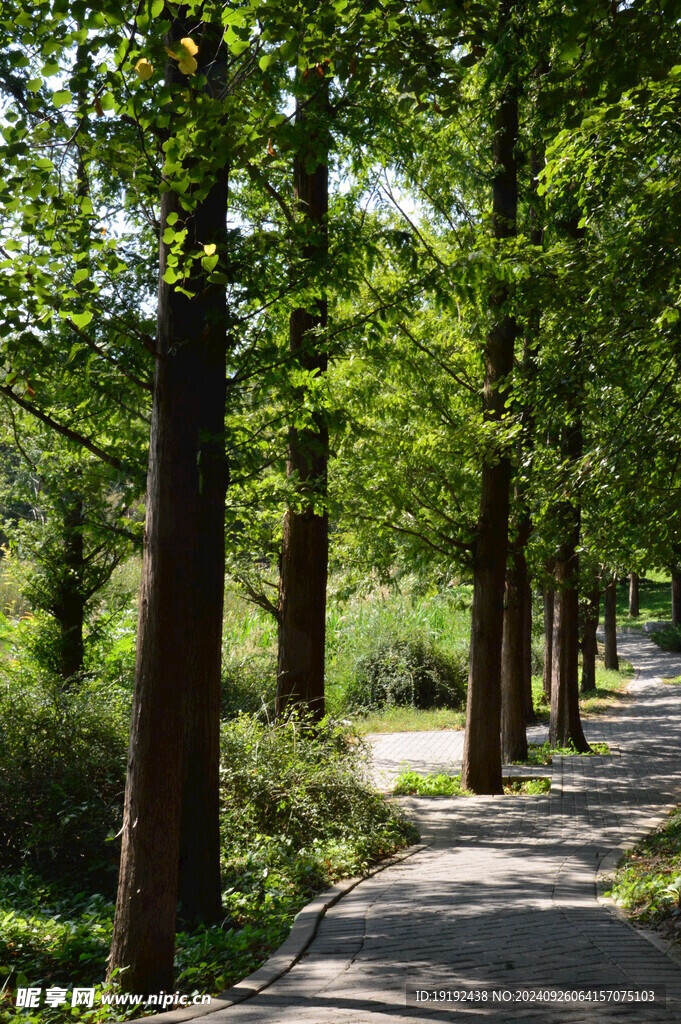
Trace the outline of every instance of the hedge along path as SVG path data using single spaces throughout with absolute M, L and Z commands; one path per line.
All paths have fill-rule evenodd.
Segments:
M 290 971 L 249 1000 L 208 1015 L 213 1024 L 298 1024 L 376 1024 L 380 1022 L 479 1019 L 496 1022 L 649 1022 L 681 1020 L 681 967 L 596 899 L 595 878 L 602 860 L 681 797 L 681 690 L 663 684 L 660 678 L 681 675 L 681 657 L 661 652 L 643 635 L 619 637 L 620 651 L 639 671 L 629 690 L 635 699 L 608 718 L 591 724 L 590 737 L 604 740 L 621 752 L 615 757 L 559 758 L 539 773 L 552 775 L 551 794 L 535 797 L 473 797 L 466 799 L 405 798 L 402 805 L 419 826 L 427 848 L 364 881 L 327 911 L 305 953 Z M 550 986 L 576 991 L 578 986 L 632 990 L 666 989 L 666 1004 L 594 1002 L 492 1004 L 490 988 L 513 994 L 528 986 L 537 991 Z M 405 1005 L 405 985 L 409 982 L 423 988 L 488 990 L 488 998 L 441 1010 Z

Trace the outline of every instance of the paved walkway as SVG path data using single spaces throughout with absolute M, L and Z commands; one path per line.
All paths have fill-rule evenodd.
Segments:
M 407 1021 L 562 1022 L 681 1022 L 681 968 L 595 899 L 595 873 L 603 857 L 681 791 L 681 687 L 662 685 L 659 677 L 681 675 L 681 657 L 664 654 L 645 637 L 629 635 L 620 639 L 620 653 L 639 669 L 630 701 L 608 720 L 600 719 L 589 725 L 589 736 L 604 739 L 621 752 L 615 757 L 558 758 L 540 774 L 552 774 L 552 792 L 540 797 L 478 797 L 466 799 L 404 799 L 403 805 L 431 847 L 363 882 L 328 912 L 305 956 L 290 972 L 250 1001 L 210 1015 L 211 1024 L 372 1024 Z M 666 1005 L 600 1003 L 512 1004 L 480 1000 L 456 1008 L 452 1003 L 406 1006 L 405 987 L 408 983 L 424 989 L 494 989 L 514 993 L 522 988 L 614 986 L 620 989 L 666 989 Z M 420 762 L 433 761 L 432 752 L 425 748 Z
M 402 768 L 407 767 L 421 774 L 444 772 L 459 772 L 463 755 L 464 731 L 443 729 L 434 731 L 408 732 L 368 735 L 367 740 L 371 743 L 373 756 L 373 780 L 379 790 L 391 790 L 394 781 Z M 527 728 L 528 743 L 542 743 L 547 739 L 548 729 L 544 724 Z M 601 737 L 592 733 L 592 739 Z

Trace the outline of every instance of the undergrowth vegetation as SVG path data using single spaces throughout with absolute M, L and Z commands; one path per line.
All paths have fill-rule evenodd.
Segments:
M 460 775 L 452 775 L 445 773 L 422 775 L 412 770 L 405 769 L 398 775 L 393 788 L 393 795 L 412 795 L 424 797 L 451 796 L 473 796 L 473 794 L 461 787 Z M 549 792 L 551 783 L 548 777 L 503 778 L 504 795 L 538 795 Z
M 417 837 L 413 828 L 369 784 L 363 731 L 463 727 L 472 588 L 460 584 L 425 596 L 406 580 L 400 593 L 384 591 L 330 602 L 327 631 L 327 722 L 314 730 L 298 719 L 273 726 L 277 636 L 275 619 L 230 589 L 226 596 L 223 652 L 221 818 L 224 920 L 218 927 L 177 934 L 176 987 L 186 992 L 219 992 L 258 966 L 285 938 L 295 914 L 314 894 L 341 877 L 358 874 Z M 42 613 L 9 617 L 19 600 L 9 584 L 5 618 L 0 617 L 0 991 L 0 1015 L 19 985 L 102 985 L 111 938 L 136 642 L 136 593 L 140 564 L 134 559 L 117 568 L 88 624 L 83 675 L 66 687 L 51 668 L 53 638 Z M 460 794 L 459 779 L 449 776 L 425 777 L 404 773 L 396 791 L 435 795 Z M 57 1024 L 70 1018 L 68 1009 L 43 1007 L 22 1019 Z M 616 695 L 622 676 L 601 674 L 592 702 Z M 541 672 L 541 616 L 537 616 L 533 638 L 533 671 Z M 123 1011 L 102 1009 L 82 1012 L 80 1019 L 123 1019 Z M 533 780 L 520 785 L 521 792 L 540 792 L 544 782 Z
M 627 856 L 616 874 L 611 894 L 614 899 L 634 921 L 656 928 L 677 940 L 681 926 L 681 809 L 677 809 L 660 828 L 637 844 Z
M 316 893 L 340 877 L 365 872 L 370 865 L 418 838 L 414 829 L 366 783 L 362 741 L 331 725 L 312 730 L 297 720 L 273 728 L 243 714 L 223 727 L 221 769 L 221 812 L 224 921 L 221 926 L 177 935 L 176 986 L 180 991 L 217 992 L 247 974 L 283 941 L 298 910 Z M 76 773 L 73 784 L 90 778 L 94 792 L 105 768 L 114 764 L 108 821 L 105 812 L 89 829 L 92 796 L 79 808 L 80 816 L 60 816 L 57 808 L 63 785 L 72 781 L 66 776 L 33 826 L 43 833 L 14 831 L 4 837 L 0 898 L 0 984 L 9 994 L 20 985 L 56 986 L 100 984 L 105 975 L 112 928 L 115 873 L 87 871 L 90 857 L 94 866 L 103 858 L 115 861 L 114 830 L 120 821 L 120 790 L 125 757 L 125 732 L 108 731 L 107 743 L 65 756 L 67 769 Z M 43 742 L 44 758 L 27 763 L 21 797 L 50 790 L 50 780 L 61 767 L 64 732 L 51 744 Z M 104 707 L 102 701 L 89 700 L 80 725 L 83 745 Z M 41 1008 L 40 1021 L 67 1020 L 65 1008 Z M 93 1019 L 106 1019 L 107 1009 L 99 1009 Z M 23 803 L 23 818 L 31 817 Z M 22 736 L 28 734 L 26 715 Z M 31 869 L 24 861 L 29 850 Z

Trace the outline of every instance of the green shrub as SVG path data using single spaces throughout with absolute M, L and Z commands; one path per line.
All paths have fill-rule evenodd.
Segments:
M 0 867 L 6 868 L 26 864 L 46 877 L 91 876 L 92 883 L 113 891 L 117 872 L 118 844 L 106 840 L 117 833 L 121 823 L 129 717 L 129 694 L 117 687 L 86 682 L 80 689 L 63 693 L 59 687 L 40 680 L 31 684 L 6 676 L 0 685 Z
M 409 705 L 422 709 L 437 707 L 460 708 L 464 702 L 468 670 L 468 651 L 463 647 L 450 653 L 441 650 L 426 636 L 404 630 L 389 629 L 374 634 L 363 653 L 356 659 L 353 677 L 345 690 L 344 703 L 347 710 L 376 709 L 385 707 Z
M 270 855 L 277 846 L 300 859 L 306 851 L 315 862 L 323 850 L 334 849 L 335 872 L 342 874 L 346 867 L 358 871 L 397 845 L 402 845 L 412 832 L 402 819 L 368 784 L 368 752 L 362 741 L 327 722 L 313 729 L 295 717 L 273 727 L 252 717 L 244 715 L 222 727 L 221 795 L 223 846 L 227 863 L 260 849 Z
M 675 627 L 670 625 L 662 629 L 655 630 L 650 634 L 653 641 L 665 651 L 674 652 L 681 652 L 681 627 Z

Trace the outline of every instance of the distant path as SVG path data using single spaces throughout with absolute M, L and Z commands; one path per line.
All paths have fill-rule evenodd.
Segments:
M 594 875 L 602 858 L 672 799 L 681 796 L 681 687 L 662 685 L 659 677 L 681 675 L 681 657 L 662 653 L 645 635 L 620 637 L 620 653 L 640 671 L 629 692 L 635 697 L 606 720 L 601 718 L 588 727 L 621 752 L 615 757 L 559 758 L 541 773 L 553 775 L 551 793 L 540 797 L 479 797 L 464 799 L 404 799 L 403 806 L 433 846 L 363 882 L 328 912 L 305 956 L 289 973 L 253 999 L 205 1018 L 213 1024 L 388 1024 L 410 1021 L 460 1021 L 610 1024 L 614 1022 L 681 1022 L 681 968 L 595 899 Z M 668 1008 L 638 1004 L 503 1005 L 478 1002 L 447 1012 L 405 1006 L 405 983 L 409 981 L 427 988 L 490 987 L 514 992 L 519 987 L 610 985 L 625 989 L 667 986 Z M 442 764 L 443 749 L 434 750 L 420 733 L 413 749 L 419 764 Z
M 373 780 L 379 790 L 388 790 L 403 767 L 407 766 L 421 774 L 444 772 L 456 772 L 460 770 L 463 754 L 464 730 L 441 729 L 433 731 L 374 734 L 365 736 L 372 746 Z M 541 744 L 547 739 L 548 730 L 544 724 L 527 728 L 528 742 Z

